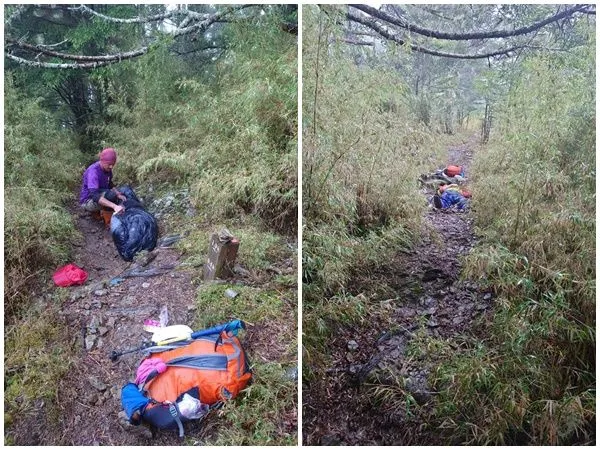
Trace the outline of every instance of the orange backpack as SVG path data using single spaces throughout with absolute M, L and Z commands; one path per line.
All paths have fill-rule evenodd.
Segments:
M 198 386 L 201 402 L 210 405 L 221 401 L 225 401 L 235 397 L 245 387 L 252 376 L 247 363 L 247 359 L 240 342 L 236 336 L 228 336 L 224 331 L 219 337 L 219 342 L 216 342 L 215 335 L 199 338 L 182 347 L 152 355 L 152 357 L 162 359 L 168 367 L 166 371 L 147 381 L 144 387 L 149 397 L 158 402 L 174 401 L 181 395 L 193 388 Z
M 251 380 L 252 374 L 246 354 L 237 336 L 224 331 L 219 334 L 206 335 L 186 342 L 179 342 L 150 348 L 148 358 L 159 358 L 167 368 L 160 373 L 155 370 L 139 385 L 130 383 L 122 389 L 122 400 L 132 423 L 139 424 L 140 420 L 159 429 L 179 429 L 179 436 L 183 437 L 183 422 L 200 419 L 211 410 L 222 406 L 223 402 L 234 398 Z M 202 410 L 194 410 L 194 416 L 186 416 L 183 401 L 201 406 Z M 137 419 L 131 416 L 132 410 L 138 410 L 140 415 Z M 125 406 L 129 402 L 134 402 L 134 406 Z

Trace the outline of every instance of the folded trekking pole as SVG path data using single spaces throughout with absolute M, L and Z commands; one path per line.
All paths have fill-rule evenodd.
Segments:
M 153 333 L 151 341 L 143 343 L 140 347 L 119 352 L 113 350 L 109 356 L 111 361 L 116 362 L 120 356 L 131 353 L 142 351 L 150 347 L 167 345 L 172 343 L 190 340 L 205 336 L 216 335 L 220 336 L 223 331 L 232 333 L 236 336 L 239 329 L 245 329 L 245 322 L 236 319 L 229 322 L 206 329 L 194 332 L 191 328 L 185 325 L 176 325 L 160 328 Z M 219 341 L 216 341 L 215 348 Z

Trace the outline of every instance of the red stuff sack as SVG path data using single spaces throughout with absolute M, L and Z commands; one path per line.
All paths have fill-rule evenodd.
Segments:
M 54 273 L 53 278 L 54 283 L 58 286 L 63 287 L 67 287 L 73 285 L 78 285 L 83 284 L 87 280 L 88 274 L 84 270 L 73 264 L 69 264 L 60 268 Z

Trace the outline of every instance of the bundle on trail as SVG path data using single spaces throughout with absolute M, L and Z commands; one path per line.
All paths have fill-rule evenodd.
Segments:
M 183 436 L 183 423 L 192 420 L 203 419 L 209 411 L 236 397 L 239 393 L 251 380 L 252 374 L 246 354 L 237 336 L 237 330 L 245 327 L 242 321 L 236 320 L 212 328 L 192 333 L 190 340 L 151 347 L 146 350 L 147 355 L 139 366 L 135 383 L 128 383 L 122 389 L 122 405 L 131 423 L 137 425 L 144 423 L 160 429 L 172 429 L 179 430 L 179 437 Z
M 119 189 L 128 199 L 120 204 L 125 207 L 124 211 L 118 214 L 113 214 L 111 220 L 110 228 L 112 237 L 118 252 L 123 259 L 130 262 L 136 254 L 144 250 L 151 251 L 156 247 L 158 236 L 158 225 L 156 219 L 149 213 L 144 208 L 131 188 L 127 186 Z

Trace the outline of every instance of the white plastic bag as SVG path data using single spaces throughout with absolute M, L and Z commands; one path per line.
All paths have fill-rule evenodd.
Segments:
M 186 393 L 183 397 L 181 401 L 177 403 L 177 406 L 181 415 L 188 419 L 200 419 L 209 412 L 209 408 L 207 404 L 202 404 L 199 400 L 193 397 Z

